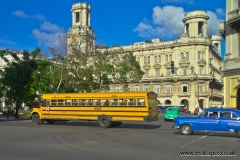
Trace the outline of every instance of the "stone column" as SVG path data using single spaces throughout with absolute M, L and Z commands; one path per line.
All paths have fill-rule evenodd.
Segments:
M 72 26 L 74 26 L 76 22 L 76 14 L 73 10 L 72 12 Z
M 221 56 L 221 43 L 222 42 L 218 43 L 218 51 Z
M 207 37 L 207 22 L 205 22 L 203 26 L 203 37 Z

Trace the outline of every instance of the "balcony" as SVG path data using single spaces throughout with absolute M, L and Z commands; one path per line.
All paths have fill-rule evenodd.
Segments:
M 164 92 L 166 93 L 158 93 L 158 97 L 161 98 L 170 97 L 171 98 L 172 97 L 172 93 L 168 93 Z
M 198 97 L 198 93 L 200 98 L 198 99 L 201 99 L 201 97 L 206 97 L 206 98 L 210 96 L 210 93 L 208 92 L 198 92 L 200 93 L 196 92 L 195 93 L 196 97 Z
M 181 92 L 183 93 L 178 93 L 178 97 L 180 98 L 181 97 L 190 97 L 191 95 L 188 91 L 187 93 Z
M 220 34 L 221 34 L 224 39 L 225 39 L 226 29 L 226 23 L 227 22 L 224 21 L 220 22 L 220 26 L 219 30 L 218 30 Z
M 240 21 L 240 7 L 232 11 L 228 12 L 228 19 L 227 24 L 228 24 L 234 28 L 239 27 Z

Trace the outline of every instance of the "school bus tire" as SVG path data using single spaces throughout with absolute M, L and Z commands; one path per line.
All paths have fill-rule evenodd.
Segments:
M 39 125 L 43 123 L 44 121 L 39 118 L 41 117 L 37 114 L 33 114 L 35 115 L 32 115 L 32 123 L 36 125 Z
M 122 123 L 123 122 L 113 121 L 112 123 L 112 127 L 119 127 Z
M 112 125 L 112 123 L 109 117 L 107 116 L 100 116 L 98 119 L 98 124 L 100 128 L 110 128 Z

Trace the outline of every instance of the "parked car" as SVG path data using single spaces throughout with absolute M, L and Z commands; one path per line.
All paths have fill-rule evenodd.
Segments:
M 172 120 L 177 117 L 182 115 L 182 114 L 179 109 L 178 107 L 170 107 L 166 108 L 164 115 L 164 119 L 165 121 L 170 120 Z
M 190 114 L 192 112 L 187 108 L 181 108 L 180 111 L 182 113 L 186 113 Z
M 180 129 L 181 134 L 185 135 L 189 135 L 195 132 L 210 132 L 233 133 L 237 133 L 238 137 L 240 137 L 240 110 L 233 109 L 219 108 L 209 108 L 202 111 L 204 112 L 198 116 L 182 116 L 174 118 L 174 122 L 173 127 L 176 128 Z

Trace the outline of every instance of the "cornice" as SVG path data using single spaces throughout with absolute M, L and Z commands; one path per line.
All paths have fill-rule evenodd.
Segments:
M 240 75 L 240 70 L 236 70 L 232 71 L 224 72 L 224 76 L 229 76 Z

